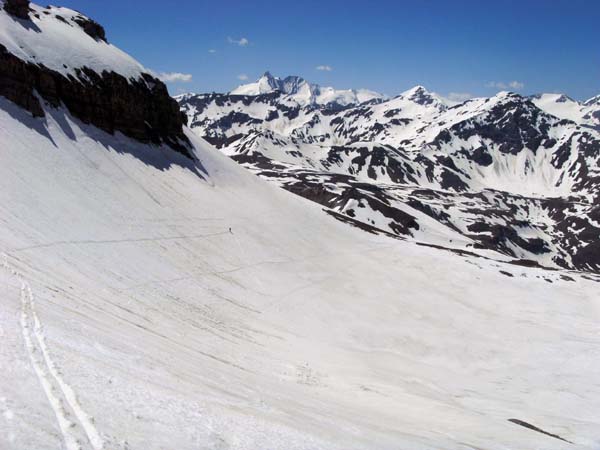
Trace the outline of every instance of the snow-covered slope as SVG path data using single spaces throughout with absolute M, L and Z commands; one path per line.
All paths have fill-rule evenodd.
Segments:
M 557 117 L 570 120 L 582 125 L 600 130 L 600 96 L 592 98 L 582 103 L 576 101 L 563 94 L 551 94 L 545 93 L 543 94 L 535 95 L 531 97 L 532 102 L 541 109 Z
M 198 164 L 165 147 L 160 151 L 120 136 L 111 136 L 83 124 L 61 110 L 48 110 L 45 119 L 33 119 L 6 100 L 0 100 L 0 215 L 0 245 L 6 261 L 0 275 L 3 295 L 0 317 L 3 339 L 0 380 L 4 420 L 0 422 L 1 448 L 83 448 L 126 449 L 191 448 L 360 449 L 385 448 L 454 449 L 466 444 L 478 448 L 564 448 L 565 442 L 507 421 L 519 419 L 573 442 L 572 448 L 595 448 L 599 443 L 600 388 L 596 328 L 599 312 L 596 283 L 576 275 L 526 268 L 455 254 L 367 233 L 335 220 L 314 204 L 264 183 L 190 134 Z
M 4 2 L 0 0 L 0 44 L 4 45 L 8 51 L 24 61 L 41 65 L 65 75 L 77 76 L 75 69 L 89 68 L 98 73 L 105 71 L 113 71 L 127 78 L 139 79 L 146 70 L 131 57 L 113 45 L 97 37 L 95 38 L 86 33 L 83 26 L 89 19 L 76 11 L 60 7 L 42 7 L 32 3 L 30 14 L 32 21 L 26 21 L 7 14 L 3 9 Z
M 595 449 L 600 445 L 600 370 L 597 325 L 600 315 L 596 276 L 506 263 L 508 258 L 489 250 L 476 255 L 417 245 L 390 235 L 364 233 L 365 223 L 294 195 L 256 177 L 185 128 L 189 158 L 166 143 L 151 144 L 83 122 L 64 107 L 41 102 L 42 114 L 34 117 L 29 110 L 0 95 L 0 374 L 0 449 L 130 450 L 177 449 L 411 449 L 504 448 Z M 357 191 L 378 186 L 351 181 Z M 430 229 L 444 229 L 431 219 Z
M 276 92 L 280 92 L 284 96 L 286 101 L 292 101 L 297 103 L 302 106 L 313 105 L 332 105 L 345 106 L 353 104 L 357 104 L 373 100 L 383 99 L 384 96 L 376 92 L 364 89 L 355 90 L 351 89 L 345 90 L 338 90 L 331 87 L 322 87 L 318 85 L 309 83 L 301 77 L 295 76 L 289 76 L 282 79 L 278 77 L 274 77 L 270 72 L 266 72 L 255 82 L 245 84 L 238 87 L 230 92 L 231 95 L 254 96 Z

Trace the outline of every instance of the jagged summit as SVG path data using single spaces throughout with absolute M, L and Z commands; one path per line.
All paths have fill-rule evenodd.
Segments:
M 269 71 L 266 71 L 257 81 L 240 86 L 230 92 L 230 95 L 238 95 L 255 96 L 268 93 L 279 92 L 284 95 L 286 99 L 297 103 L 301 105 L 333 105 L 344 106 L 361 103 L 375 99 L 384 99 L 383 95 L 369 90 L 363 89 L 356 90 L 352 89 L 340 90 L 330 87 L 323 87 L 319 85 L 310 83 L 300 76 L 287 76 L 283 78 L 273 76 Z
M 301 87 L 308 85 L 308 84 L 302 77 L 296 76 L 288 76 L 284 78 L 275 77 L 267 70 L 259 79 L 252 83 L 242 85 L 230 92 L 233 95 L 248 95 L 253 96 L 277 91 L 287 95 L 298 93 Z

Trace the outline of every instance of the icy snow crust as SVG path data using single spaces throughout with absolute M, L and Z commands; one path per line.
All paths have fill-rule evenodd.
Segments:
M 475 448 L 498 449 L 594 449 L 600 447 L 600 339 L 596 330 L 600 312 L 596 282 L 572 274 L 528 268 L 454 254 L 364 232 L 330 218 L 320 207 L 260 180 L 188 132 L 201 165 L 191 170 L 168 148 L 157 149 L 83 125 L 61 110 L 46 110 L 46 119 L 36 119 L 0 98 L 0 251 L 4 254 L 0 270 L 0 326 L 3 342 L 0 352 L 0 448 L 189 449 L 440 449 Z M 507 421 L 520 419 L 575 443 L 565 442 Z
M 87 67 L 100 74 L 104 71 L 119 73 L 128 79 L 137 79 L 145 72 L 149 71 L 131 57 L 113 45 L 93 38 L 86 34 L 78 24 L 71 20 L 77 16 L 85 17 L 79 13 L 67 8 L 53 6 L 46 8 L 31 3 L 30 21 L 19 19 L 6 13 L 2 7 L 4 2 L 0 2 L 0 44 L 4 45 L 10 53 L 23 60 L 31 63 L 43 65 L 66 76 L 71 75 L 77 77 L 75 70 Z

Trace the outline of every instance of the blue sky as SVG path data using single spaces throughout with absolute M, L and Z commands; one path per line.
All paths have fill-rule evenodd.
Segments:
M 136 1 L 110 0 L 60 0 L 59 4 L 79 10 L 103 24 L 107 30 L 108 39 L 157 72 L 187 74 L 168 84 L 171 93 L 227 91 L 244 82 L 239 78 L 257 79 L 266 69 L 277 75 L 300 75 L 310 81 L 339 88 L 367 88 L 393 95 L 418 84 L 443 95 L 491 95 L 504 88 L 527 94 L 541 92 L 563 92 L 577 99 L 585 99 L 600 93 L 600 1 L 594 0 L 480 0 L 344 1 L 332 0 L 287 2 L 283 1 L 177 0 L 172 2 L 153 0 Z

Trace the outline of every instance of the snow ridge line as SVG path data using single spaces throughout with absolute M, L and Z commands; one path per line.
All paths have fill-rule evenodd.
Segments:
M 69 419 L 69 414 L 62 401 L 55 393 L 57 389 L 62 395 L 78 420 L 94 450 L 104 450 L 104 442 L 93 423 L 93 418 L 85 412 L 81 406 L 73 389 L 63 379 L 58 368 L 50 356 L 42 325 L 35 309 L 35 301 L 33 293 L 29 284 L 18 271 L 9 266 L 7 254 L 3 254 L 2 267 L 18 279 L 21 284 L 21 318 L 20 322 L 23 336 L 30 361 L 57 419 L 67 450 L 83 450 L 73 430 L 76 424 Z M 52 382 L 53 378 L 59 389 Z M 32 327 L 35 341 L 32 337 Z

